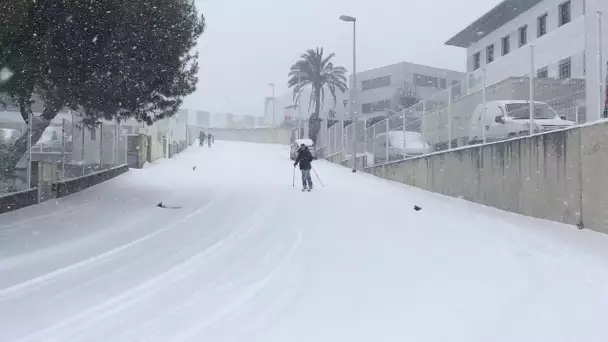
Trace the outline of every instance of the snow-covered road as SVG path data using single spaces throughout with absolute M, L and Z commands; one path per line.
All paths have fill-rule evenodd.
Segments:
M 555 223 L 528 218 L 418 190 L 319 161 L 313 164 L 327 186 L 305 194 L 292 187 L 292 168 L 287 147 L 219 141 L 213 148 L 192 148 L 176 158 L 130 172 L 108 182 L 69 197 L 0 216 L 0 341 L 187 341 L 326 342 L 431 341 L 444 342 L 531 341 L 608 341 L 608 236 Z M 160 201 L 181 209 L 161 209 L 155 205 Z M 418 212 L 411 209 L 415 204 L 424 208 Z

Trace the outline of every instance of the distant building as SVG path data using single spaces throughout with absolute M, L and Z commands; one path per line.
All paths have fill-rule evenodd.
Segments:
M 465 74 L 461 72 L 427 66 L 407 62 L 403 62 L 357 73 L 357 84 L 358 90 L 356 114 L 368 117 L 381 116 L 388 116 L 390 111 L 397 111 L 411 106 L 424 99 L 428 99 L 442 90 L 462 82 L 465 78 Z M 349 80 L 352 86 L 352 74 Z
M 210 121 L 211 113 L 207 111 L 197 111 L 196 114 L 196 126 L 203 127 L 207 128 L 210 127 Z
M 249 128 L 257 126 L 256 125 L 256 117 L 248 115 L 245 115 L 244 118 L 244 123 L 245 127 Z

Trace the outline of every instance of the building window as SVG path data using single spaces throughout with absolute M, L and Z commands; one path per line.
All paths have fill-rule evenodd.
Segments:
M 389 100 L 383 100 L 378 102 L 366 103 L 362 104 L 362 106 L 361 110 L 363 114 L 368 114 L 376 112 L 384 111 L 388 109 L 390 109 L 391 101 Z
M 473 70 L 476 70 L 480 68 L 481 64 L 481 54 L 482 53 L 478 52 L 473 55 Z
M 416 86 L 427 87 L 439 88 L 439 78 L 431 76 L 424 75 L 418 74 L 414 74 L 414 81 L 413 81 Z
M 521 47 L 527 44 L 527 36 L 528 34 L 527 27 L 528 29 L 527 25 L 519 28 L 518 32 L 519 34 L 519 47 Z
M 95 141 L 96 139 L 96 129 L 94 128 L 92 129 L 90 129 L 90 139 L 91 141 Z
M 537 36 L 540 37 L 544 36 L 547 32 L 547 22 L 548 14 L 546 13 L 537 18 L 538 25 L 537 29 L 538 33 Z
M 563 79 L 567 79 L 571 78 L 571 58 L 567 58 L 562 60 L 559 62 L 559 78 L 563 80 Z
M 548 78 L 548 67 L 543 67 L 537 71 L 537 77 L 540 78 Z
M 443 89 L 447 89 L 447 83 L 446 79 L 441 78 L 440 81 L 440 88 Z
M 494 46 L 493 44 L 486 47 L 486 63 L 488 64 L 494 61 Z
M 571 21 L 571 1 L 566 1 L 559 6 L 559 26 L 565 25 Z
M 503 37 L 501 41 L 502 49 L 502 54 L 503 56 L 508 54 L 510 51 L 510 36 L 505 36 L 507 37 Z
M 367 80 L 361 82 L 361 89 L 363 92 L 369 90 L 385 87 L 390 86 L 391 82 L 391 76 L 382 76 L 384 77 L 379 77 Z

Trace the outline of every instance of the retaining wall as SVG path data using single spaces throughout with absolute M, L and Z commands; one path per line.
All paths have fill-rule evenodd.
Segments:
M 246 142 L 269 143 L 275 143 L 289 145 L 291 142 L 291 130 L 279 128 L 261 128 L 239 129 L 217 128 L 211 128 L 205 131 L 215 136 L 215 140 L 242 141 Z
M 129 165 L 120 165 L 112 168 L 69 180 L 58 181 L 53 184 L 53 191 L 58 198 L 63 197 L 93 186 L 113 178 L 129 170 Z
M 595 124 L 478 146 L 466 147 L 369 168 L 365 171 L 377 176 L 411 185 L 426 190 L 452 196 L 522 214 L 580 226 L 608 233 L 608 121 L 602 121 Z

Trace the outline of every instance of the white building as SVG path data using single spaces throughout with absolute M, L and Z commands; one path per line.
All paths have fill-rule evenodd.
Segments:
M 608 0 L 505 0 L 445 43 L 467 49 L 467 84 L 470 92 L 478 90 L 483 86 L 483 74 L 485 69 L 487 86 L 512 77 L 528 76 L 532 70 L 536 76 L 560 79 L 585 79 L 586 89 L 585 95 L 589 120 L 599 118 L 602 99 L 601 85 L 604 81 L 605 71 L 605 63 L 601 61 L 601 55 L 608 55 L 608 22 L 600 26 L 601 15 L 597 12 L 602 12 L 608 15 Z
M 371 117 L 388 115 L 387 110 L 393 111 L 407 108 L 424 99 L 428 99 L 439 91 L 460 83 L 465 79 L 465 74 L 461 72 L 443 69 L 406 62 L 399 63 L 357 73 L 357 80 L 358 88 L 356 114 Z M 349 82 L 352 86 L 352 74 Z
M 301 109 L 294 105 L 293 92 L 284 93 L 276 98 L 274 102 L 274 124 L 278 126 L 287 121 L 295 121 L 299 118 L 302 120 L 307 120 L 314 111 L 314 107 L 310 102 L 311 90 L 309 86 L 301 93 Z M 348 92 L 343 94 L 336 89 L 336 104 L 334 101 L 328 89 L 325 89 L 325 97 L 322 101 L 320 117 L 324 119 L 332 115 L 336 118 L 347 118 L 347 111 L 345 107 L 344 101 L 348 96 Z M 266 99 L 265 113 L 266 123 L 271 125 L 273 121 L 273 102 L 271 97 Z

